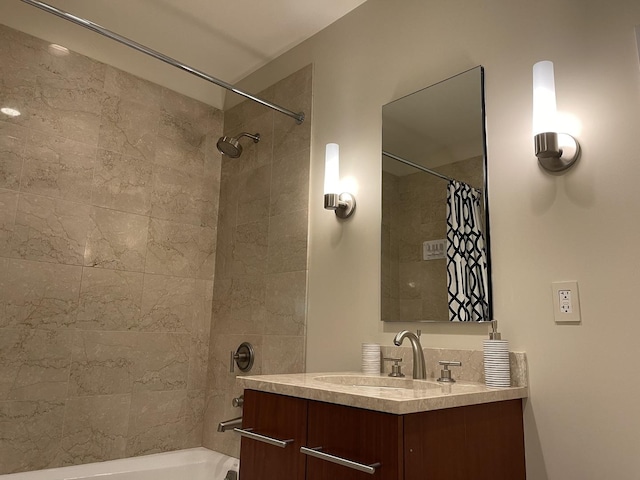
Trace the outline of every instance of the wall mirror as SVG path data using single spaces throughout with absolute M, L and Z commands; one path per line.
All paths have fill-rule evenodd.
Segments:
M 382 107 L 383 130 L 382 181 L 381 318 L 388 322 L 475 322 L 491 320 L 491 295 L 485 118 L 484 97 L 484 69 L 479 66 L 387 104 Z

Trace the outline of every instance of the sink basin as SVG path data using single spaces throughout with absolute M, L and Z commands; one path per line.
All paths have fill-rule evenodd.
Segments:
M 340 385 L 354 387 L 359 387 L 383 389 L 396 389 L 419 390 L 441 388 L 442 384 L 434 381 L 424 380 L 416 380 L 409 378 L 402 378 L 383 376 L 349 375 L 324 375 L 315 377 L 314 378 L 315 381 L 336 385 Z

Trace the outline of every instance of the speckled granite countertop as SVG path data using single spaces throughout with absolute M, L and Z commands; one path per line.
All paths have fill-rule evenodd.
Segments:
M 421 380 L 414 380 L 410 378 L 396 379 L 385 375 L 375 376 L 366 376 L 356 372 L 334 372 L 330 373 L 319 373 L 243 376 L 237 376 L 237 383 L 243 388 L 362 408 L 395 414 L 405 414 L 523 398 L 528 396 L 528 387 L 490 388 L 480 383 L 461 381 L 451 384 L 437 383 L 435 379 Z

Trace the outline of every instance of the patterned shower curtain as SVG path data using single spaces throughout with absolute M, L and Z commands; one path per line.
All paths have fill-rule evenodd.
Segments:
M 479 191 L 464 183 L 453 180 L 447 186 L 447 266 L 449 317 L 450 321 L 475 321 L 488 320 L 488 301 L 487 264 L 485 244 L 481 226 L 480 201 L 481 195 Z

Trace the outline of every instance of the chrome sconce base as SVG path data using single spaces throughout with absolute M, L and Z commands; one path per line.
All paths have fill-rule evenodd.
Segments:
M 334 210 L 336 216 L 342 219 L 349 218 L 355 212 L 356 206 L 356 201 L 354 196 L 346 192 L 339 194 L 324 194 L 324 208 L 330 210 Z
M 535 153 L 541 167 L 546 170 L 552 172 L 561 172 L 566 170 L 572 166 L 578 159 L 580 155 L 581 149 L 579 144 L 575 138 L 568 134 L 551 132 L 546 132 L 535 135 L 534 139 L 535 143 Z

